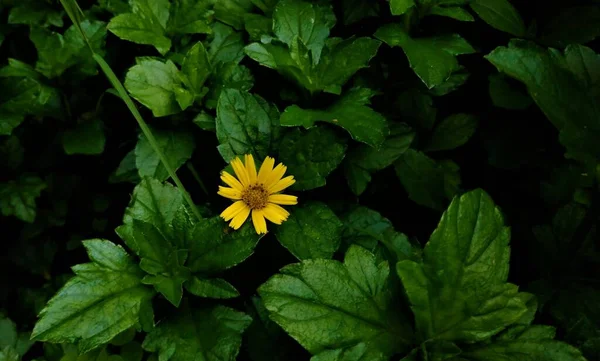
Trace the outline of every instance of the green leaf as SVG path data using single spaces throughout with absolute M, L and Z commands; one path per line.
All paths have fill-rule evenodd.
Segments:
M 129 12 L 131 8 L 126 0 L 99 0 L 98 3 L 99 7 L 115 15 L 118 14 Z
M 175 171 L 187 161 L 190 159 L 195 147 L 194 139 L 192 134 L 184 131 L 162 130 L 152 129 L 153 134 L 159 147 L 171 166 Z M 135 149 L 136 164 L 140 177 L 153 177 L 160 181 L 163 181 L 169 178 L 169 174 L 145 136 L 141 133 Z
M 151 290 L 141 284 L 142 273 L 124 249 L 106 240 L 90 240 L 82 242 L 92 263 L 76 265 L 72 268 L 76 276 L 70 279 L 47 304 L 40 314 L 40 318 L 32 333 L 32 339 L 40 341 L 59 343 L 77 343 L 81 352 L 86 352 L 106 343 L 121 332 L 139 324 L 141 310 L 154 294 Z
M 511 34 L 518 37 L 525 37 L 526 29 L 523 20 L 518 12 L 508 0 L 475 0 L 469 3 L 471 8 L 482 20 L 494 28 Z
M 0 166 L 6 167 L 12 169 L 16 169 L 23 163 L 25 150 L 20 141 L 18 137 L 13 135 L 14 136 L 4 137 L 0 142 Z
M 171 34 L 175 34 L 179 35 L 184 34 L 208 34 L 212 31 L 208 23 L 208 18 L 212 13 L 212 0 L 203 0 L 199 1 L 191 0 L 176 0 L 171 4 L 170 13 L 167 25 L 168 32 Z
M 539 37 L 541 42 L 549 46 L 564 48 L 570 44 L 584 44 L 591 41 L 600 36 L 600 8 L 596 5 L 587 5 L 568 7 L 559 7 L 552 13 L 550 17 L 540 22 L 539 31 Z
M 146 336 L 142 346 L 146 351 L 157 352 L 159 360 L 183 361 L 196 359 L 211 360 L 235 360 L 242 341 L 242 333 L 250 324 L 252 319 L 245 314 L 223 306 L 218 305 L 210 308 L 192 309 L 186 307 L 162 322 Z
M 425 248 L 422 263 L 409 260 L 400 261 L 397 265 L 397 271 L 401 279 L 415 316 L 417 330 L 421 340 L 439 340 L 472 342 L 485 340 L 510 325 L 517 322 L 528 311 L 526 303 L 531 295 L 516 292 L 517 286 L 506 283 L 509 267 L 509 229 L 505 227 L 502 215 L 489 196 L 483 190 L 474 190 L 454 199 L 442 218 Z
M 0 361 L 20 361 L 21 359 L 19 355 L 13 347 L 8 346 L 1 349 L 0 350 Z
M 231 26 L 237 30 L 243 30 L 243 23 L 245 14 L 250 13 L 253 8 L 252 0 L 220 0 L 215 2 L 214 12 L 215 10 L 215 18 L 222 22 Z
M 600 104 L 595 100 L 593 92 L 578 80 L 576 75 L 569 71 L 567 62 L 561 54 L 553 49 L 548 50 L 529 42 L 518 40 L 512 40 L 508 47 L 499 47 L 485 57 L 501 71 L 525 84 L 532 98 L 560 133 L 559 137 L 560 141 L 567 149 L 567 157 L 594 164 L 600 157 L 600 148 L 597 141 L 600 131 L 597 120 L 600 116 Z
M 97 117 L 95 119 L 78 124 L 75 128 L 66 130 L 62 138 L 63 147 L 66 154 L 70 155 L 74 154 L 95 155 L 103 153 L 105 144 L 105 138 L 103 124 Z
M 304 44 L 311 53 L 314 64 L 318 64 L 321 52 L 329 35 L 329 31 L 335 24 L 335 16 L 331 7 L 329 6 L 313 4 L 299 0 L 283 0 L 278 2 L 273 13 L 273 31 L 279 40 L 291 47 L 293 42 L 298 40 Z
M 181 72 L 186 76 L 189 83 L 188 88 L 192 90 L 195 94 L 197 99 L 201 99 L 206 91 L 203 88 L 204 84 L 212 72 L 212 67 L 208 58 L 208 54 L 202 42 L 198 42 L 187 52 L 182 65 Z
M 244 41 L 241 33 L 235 31 L 230 27 L 221 23 L 217 22 L 212 25 L 213 33 L 213 38 L 209 45 L 208 50 L 210 63 L 214 66 L 221 62 L 224 63 L 231 62 L 238 63 L 244 56 Z
M 207 279 L 201 279 L 197 277 L 191 277 L 184 285 L 186 289 L 192 294 L 200 297 L 222 299 L 234 298 L 239 296 L 239 292 L 231 284 L 224 280 L 219 278 Z
M 452 73 L 460 69 L 457 61 L 455 55 L 468 54 L 476 52 L 463 38 L 456 34 L 425 38 L 411 38 L 398 23 L 381 26 L 374 35 L 392 47 L 397 46 L 402 48 L 408 59 L 411 67 L 429 89 L 433 88 L 442 84 L 449 79 Z
M 254 86 L 254 78 L 251 71 L 245 66 L 237 64 L 234 62 L 229 62 L 225 63 L 220 63 L 216 67 L 210 79 L 210 89 L 205 100 L 206 107 L 212 109 L 216 108 L 221 92 L 225 89 L 236 89 L 245 92 L 249 91 Z M 213 129 L 215 126 L 213 120 Z
M 447 17 L 452 18 L 456 20 L 462 21 L 471 22 L 475 20 L 473 16 L 466 10 L 460 7 L 433 6 L 429 11 L 428 15 L 435 15 Z
M 343 97 L 336 103 L 326 110 L 306 110 L 294 105 L 287 107 L 281 117 L 281 125 L 286 126 L 303 126 L 306 128 L 314 127 L 316 121 L 325 121 L 332 124 L 338 125 L 347 130 L 354 139 L 367 144 L 375 148 L 379 148 L 389 133 L 387 122 L 383 116 L 369 107 L 370 99 L 374 94 L 372 90 L 364 88 L 353 88 Z
M 262 15 L 251 13 L 249 13 L 244 15 L 244 23 L 245 29 L 249 36 L 250 40 L 255 41 L 260 41 L 263 36 L 270 35 L 272 31 L 272 19 L 268 17 Z
M 464 144 L 472 137 L 476 130 L 478 123 L 478 118 L 471 114 L 458 113 L 450 116 L 441 121 L 434 129 L 429 140 L 429 142 L 425 149 L 427 151 L 431 151 L 450 150 L 458 147 Z
M 292 209 L 291 214 L 287 221 L 276 229 L 276 236 L 280 243 L 290 251 L 294 256 L 300 260 L 323 258 L 330 259 L 338 248 L 341 240 L 342 223 L 326 204 L 319 202 L 310 202 L 310 201 Z
M 492 361 L 503 361 L 519 359 L 525 361 L 586 361 L 579 350 L 565 343 L 552 340 L 529 340 L 519 340 L 493 343 L 483 347 L 470 351 L 464 352 L 461 356 L 467 360 Z
M 349 151 L 344 163 L 344 171 L 350 188 L 354 194 L 359 195 L 363 193 L 371 179 L 371 173 L 384 169 L 394 163 L 410 146 L 415 136 L 415 132 L 411 128 L 404 124 L 400 123 L 394 123 L 391 127 L 391 132 L 379 149 L 374 148 L 366 145 L 361 145 Z
M 370 352 L 383 354 L 390 356 L 395 353 L 405 351 L 410 342 L 411 332 L 406 323 L 398 313 L 395 306 L 392 289 L 389 283 L 389 267 L 387 262 L 377 263 L 373 255 L 361 247 L 355 246 L 350 248 L 346 254 L 344 263 L 332 260 L 306 260 L 301 263 L 289 265 L 283 268 L 280 274 L 274 276 L 261 286 L 258 291 L 272 319 L 311 353 L 318 354 L 326 350 L 353 346 L 360 343 L 365 343 Z
M 341 348 L 334 350 L 330 350 L 324 351 L 311 358 L 311 361 L 383 361 L 390 359 L 380 352 L 369 348 L 367 344 L 363 343 L 359 343 L 354 346 L 346 348 Z
M 10 181 L 7 183 L 0 183 L 0 208 L 2 215 L 7 216 L 13 215 L 21 220 L 32 224 L 35 219 L 36 215 L 36 200 L 40 195 L 41 191 L 47 187 L 45 182 L 37 176 L 23 175 L 15 181 Z
M 600 96 L 600 55 L 595 53 L 592 49 L 577 44 L 568 46 L 565 50 L 565 60 L 570 70 L 584 86 L 592 91 L 595 96 Z
M 404 120 L 416 127 L 423 128 L 427 130 L 431 130 L 435 123 L 437 116 L 437 110 L 434 106 L 432 97 L 416 89 L 412 89 L 403 92 L 398 96 L 397 105 L 397 111 Z
M 178 113 L 188 107 L 191 103 L 181 105 L 179 96 L 187 94 L 193 96 L 183 86 L 179 70 L 172 61 L 168 60 L 164 62 L 150 58 L 142 57 L 135 60 L 137 64 L 129 69 L 126 75 L 124 85 L 132 97 L 151 110 L 155 117 L 161 117 Z
M 263 159 L 272 152 L 279 137 L 279 113 L 276 107 L 268 103 L 260 96 L 234 89 L 224 89 L 221 93 L 217 107 L 216 130 L 219 143 L 218 150 L 225 161 L 229 162 L 237 156 L 245 154 L 254 154 L 258 159 Z
M 421 205 L 435 209 L 440 210 L 447 204 L 447 200 L 452 198 L 457 192 L 460 181 L 460 177 L 457 165 L 446 164 L 442 162 L 437 162 L 418 151 L 411 149 L 407 149 L 403 154 L 395 163 L 395 171 L 405 189 L 408 193 L 410 199 Z
M 64 35 L 41 28 L 33 27 L 30 32 L 30 37 L 36 48 L 38 54 L 38 58 L 35 69 L 49 78 L 53 78 L 61 75 L 68 69 L 72 67 L 77 66 L 76 70 L 85 75 L 93 75 L 97 74 L 97 65 L 90 55 L 88 46 L 79 32 L 77 26 L 72 25 L 65 31 Z M 104 54 L 104 48 L 106 33 L 106 23 L 99 21 L 93 21 L 85 20 L 79 25 L 88 39 L 94 51 L 100 55 Z
M 345 140 L 341 138 L 332 130 L 326 127 L 318 126 L 303 132 L 298 129 L 294 129 L 286 133 L 282 138 L 279 149 L 280 149 L 279 158 L 288 168 L 288 173 L 295 176 L 296 182 L 291 189 L 300 190 L 307 190 L 320 187 L 326 184 L 326 177 L 339 166 L 344 157 L 347 145 Z
M 63 27 L 63 12 L 55 8 L 46 2 L 34 0 L 23 0 L 18 2 L 11 9 L 8 16 L 8 24 L 22 24 L 34 26 L 48 27 L 49 26 Z
M 133 42 L 138 44 L 151 45 L 155 47 L 161 55 L 165 55 L 171 47 L 171 41 L 166 35 L 166 29 L 169 16 L 169 12 L 170 4 L 168 0 L 131 0 L 131 6 L 132 12 L 118 15 L 110 20 L 107 29 L 121 39 Z
M 402 15 L 415 5 L 415 4 L 414 0 L 390 0 L 390 10 L 393 16 L 394 15 Z
M 489 75 L 489 91 L 493 104 L 498 107 L 515 110 L 523 110 L 528 108 L 532 103 L 532 99 L 524 90 L 516 89 L 509 83 L 501 73 Z
M 188 267 L 194 272 L 200 273 L 204 275 L 211 275 L 223 271 L 240 263 L 250 256 L 251 256 L 261 236 L 257 235 L 252 225 L 248 222 L 238 230 L 234 231 L 227 226 L 220 217 L 215 217 L 204 220 L 196 225 L 193 231 L 192 241 L 189 245 Z
M 136 164 L 135 153 L 135 148 L 129 152 L 124 157 L 115 171 L 110 175 L 109 179 L 109 183 L 116 183 L 125 182 L 138 183 L 140 180 Z
M 342 7 L 343 21 L 344 25 L 349 25 L 357 22 L 365 18 L 377 16 L 379 12 L 379 4 L 377 3 L 366 0 L 342 0 Z

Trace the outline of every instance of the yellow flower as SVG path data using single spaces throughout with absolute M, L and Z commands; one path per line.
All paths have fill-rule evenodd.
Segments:
M 245 155 L 245 164 L 237 157 L 230 162 L 238 179 L 224 170 L 221 175 L 221 180 L 230 187 L 219 186 L 218 194 L 235 201 L 232 205 L 225 209 L 220 215 L 225 221 L 231 221 L 229 226 L 238 230 L 252 212 L 252 220 L 257 234 L 263 234 L 267 232 L 267 228 L 265 218 L 276 224 L 280 224 L 288 218 L 289 212 L 279 205 L 297 205 L 297 197 L 278 193 L 295 183 L 294 176 L 289 176 L 282 178 L 288 168 L 281 163 L 274 168 L 275 162 L 274 158 L 266 157 L 257 174 L 255 162 L 252 155 Z

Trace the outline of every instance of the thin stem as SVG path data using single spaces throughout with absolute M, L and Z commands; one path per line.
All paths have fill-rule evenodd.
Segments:
M 98 64 L 131 112 L 149 143 L 158 156 L 161 162 L 174 182 L 193 212 L 200 221 L 202 218 L 190 195 L 185 188 L 158 145 L 151 131 L 128 94 L 123 85 L 103 58 L 99 55 L 95 53 L 87 37 L 80 26 L 80 19 L 83 14 L 81 10 L 77 4 L 76 0 L 60 0 L 63 7 L 87 44 L 93 58 Z
M 203 191 L 208 197 L 209 193 L 207 189 L 199 175 L 199 174 L 191 162 L 188 161 L 186 165 L 189 170 L 194 178 L 197 182 Z

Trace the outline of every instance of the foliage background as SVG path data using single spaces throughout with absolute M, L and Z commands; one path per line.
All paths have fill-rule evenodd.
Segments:
M 384 40 L 367 66 L 339 82 L 342 95 L 310 89 L 298 78 L 285 77 L 245 55 L 233 71 L 240 77 L 252 76 L 253 81 L 231 82 L 228 86 L 259 95 L 283 115 L 293 107 L 323 110 L 339 102 L 354 87 L 373 89 L 370 101 L 351 100 L 335 115 L 319 113 L 315 118 L 349 118 L 350 126 L 359 121 L 350 107 L 359 105 L 378 112 L 365 118 L 374 123 L 380 118 L 403 135 L 398 143 L 408 145 L 380 167 L 372 163 L 372 178 L 364 192 L 353 192 L 352 183 L 361 180 L 347 173 L 354 156 L 369 148 L 357 139 L 373 135 L 360 128 L 351 136 L 337 125 L 320 122 L 308 132 L 329 132 L 345 151 L 345 159 L 332 166 L 322 186 L 296 192 L 301 202 L 319 201 L 331 208 L 344 223 L 337 238 L 343 245 L 333 258 L 341 261 L 349 242 L 375 248 L 372 241 L 347 236 L 363 226 L 348 219 L 344 211 L 351 205 L 367 206 L 384 217 L 415 246 L 424 246 L 453 197 L 481 187 L 500 208 L 512 233 L 509 281 L 536 295 L 539 304 L 534 322 L 557 327 L 557 337 L 581 349 L 587 360 L 600 360 L 600 324 L 597 225 L 600 209 L 597 187 L 598 135 L 600 67 L 596 37 L 600 34 L 600 3 L 596 1 L 511 1 L 513 8 L 502 1 L 481 1 L 485 5 L 503 9 L 498 17 L 477 16 L 477 6 L 465 1 L 422 0 L 403 13 L 405 1 L 334 0 L 320 5 L 331 5 L 337 20 L 330 37 L 363 37 Z M 0 93 L 0 198 L 2 241 L 0 300 L 5 314 L 15 325 L 2 318 L 0 332 L 30 333 L 43 306 L 72 275 L 71 266 L 88 262 L 81 240 L 100 238 L 120 242 L 114 231 L 121 223 L 140 173 L 164 181 L 169 177 L 156 159 L 116 176 L 116 169 L 141 140 L 139 128 L 122 100 L 106 90 L 112 86 L 98 69 L 82 39 L 57 1 L 2 1 Z M 154 117 L 160 110 L 137 103 L 142 116 L 156 132 L 173 136 L 169 156 L 180 167 L 177 173 L 204 217 L 216 216 L 229 202 L 216 195 L 218 176 L 229 156 L 216 147 L 228 141 L 215 134 L 216 103 L 226 72 L 215 68 L 203 87 L 187 86 L 179 102 L 169 93 L 169 116 Z M 272 37 L 268 11 L 264 18 L 258 1 L 226 0 L 210 5 L 193 32 L 170 29 L 165 36 L 173 42 L 170 53 L 127 40 L 117 31 L 103 30 L 116 16 L 131 10 L 125 0 L 81 1 L 87 19 L 100 25 L 92 41 L 95 51 L 104 58 L 134 98 L 139 99 L 125 79 L 137 56 L 172 60 L 181 70 L 183 58 L 191 46 L 202 40 L 210 56 L 213 37 L 230 32 L 241 39 L 240 47 L 261 41 L 261 31 Z M 218 274 L 239 290 L 240 298 L 214 300 L 184 295 L 191 309 L 220 304 L 250 313 L 257 289 L 284 266 L 299 261 L 271 233 L 259 241 L 253 255 L 241 263 Z M 256 322 L 246 330 L 238 359 L 264 360 L 256 356 L 261 343 L 281 345 L 279 359 L 309 360 L 310 353 L 274 325 L 276 340 L 259 340 L 263 334 Z M 461 44 L 460 55 L 440 53 L 439 46 L 402 40 L 394 26 L 407 30 L 415 40 L 457 33 L 469 44 Z M 36 341 L 23 359 L 77 357 L 77 349 Z M 553 47 L 561 54 L 569 46 L 586 54 L 587 70 L 579 73 L 546 50 Z M 110 354 L 139 361 L 144 334 L 134 336 L 139 348 L 129 352 L 117 342 L 107 349 Z M 156 321 L 174 313 L 174 307 L 162 295 L 152 300 Z M 435 7 L 464 16 L 470 13 L 474 21 L 462 21 L 426 12 Z M 514 38 L 525 39 L 523 54 L 502 51 Z M 294 127 L 311 122 L 309 115 L 294 112 L 286 118 Z M 28 64 L 35 70 L 19 74 L 9 58 Z M 345 69 L 352 52 L 333 63 L 334 69 Z M 432 89 L 427 89 L 437 72 L 447 75 Z M 303 130 L 281 126 L 282 137 Z M 457 74 L 469 74 L 465 81 L 449 85 Z M 410 67 L 427 66 L 431 77 Z M 257 153 L 278 151 L 275 138 L 271 147 Z M 159 104 L 164 94 L 153 95 L 152 104 Z M 250 111 L 244 125 L 259 117 Z M 271 144 L 258 137 L 255 146 Z M 456 75 L 449 83 L 447 69 Z

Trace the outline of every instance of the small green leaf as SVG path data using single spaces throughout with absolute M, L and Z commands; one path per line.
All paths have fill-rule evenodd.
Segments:
M 166 35 L 167 22 L 169 18 L 169 12 L 170 4 L 168 0 L 131 0 L 131 6 L 132 12 L 118 15 L 110 20 L 107 29 L 121 39 L 133 42 L 138 44 L 153 45 L 162 56 L 167 53 L 171 46 L 171 40 Z
M 126 75 L 124 85 L 133 98 L 137 100 L 151 110 L 155 117 L 161 117 L 178 113 L 185 109 L 177 100 L 178 94 L 186 92 L 181 81 L 180 73 L 174 63 L 169 60 L 164 62 L 150 58 L 136 58 L 137 64 L 129 69 Z
M 263 35 L 270 35 L 272 32 L 272 19 L 268 17 L 262 15 L 251 13 L 247 13 L 249 14 L 245 14 L 244 21 L 245 30 L 249 35 L 250 40 L 255 41 L 260 41 Z
M 186 76 L 189 83 L 188 88 L 194 92 L 197 98 L 201 98 L 205 92 L 203 89 L 204 84 L 208 78 L 212 71 L 212 67 L 208 58 L 208 54 L 202 42 L 198 42 L 187 52 L 182 65 L 181 72 Z
M 410 199 L 421 205 L 440 210 L 447 204 L 447 200 L 452 198 L 457 192 L 460 181 L 460 177 L 457 165 L 451 166 L 442 162 L 437 162 L 418 151 L 411 149 L 407 149 L 403 154 L 395 163 L 395 171 L 405 189 L 408 193 Z
M 281 116 L 281 124 L 284 126 L 303 126 L 306 128 L 314 127 L 316 121 L 324 121 L 340 126 L 348 131 L 355 140 L 363 142 L 375 148 L 379 148 L 389 133 L 389 131 L 386 119 L 380 114 L 376 112 L 369 107 L 370 99 L 374 94 L 372 90 L 364 88 L 353 88 L 343 97 L 336 103 L 326 110 L 305 110 L 295 105 L 288 107 Z
M 0 208 L 2 215 L 7 216 L 13 215 L 25 222 L 31 223 L 35 220 L 36 214 L 36 199 L 47 186 L 45 182 L 37 176 L 24 175 L 15 181 L 11 181 L 7 183 L 0 183 Z
M 260 96 L 234 89 L 226 89 L 221 92 L 217 108 L 216 128 L 217 136 L 220 144 L 218 148 L 221 155 L 225 161 L 229 162 L 237 156 L 245 154 L 253 154 L 262 160 L 271 153 L 279 137 L 279 113 L 276 107 L 268 103 Z
M 183 361 L 196 359 L 200 357 L 206 360 L 235 360 L 242 342 L 242 333 L 250 324 L 252 319 L 245 314 L 223 306 L 218 305 L 208 308 L 192 309 L 185 307 L 161 323 L 147 335 L 142 345 L 146 351 L 157 352 L 159 360 Z
M 225 63 L 219 63 L 216 67 L 209 81 L 210 83 L 210 89 L 205 99 L 206 107 L 212 109 L 216 108 L 221 92 L 225 89 L 236 89 L 245 92 L 249 91 L 254 86 L 254 78 L 251 71 L 245 66 L 232 62 Z
M 435 15 L 447 17 L 452 18 L 456 20 L 462 21 L 471 22 L 475 20 L 473 16 L 466 10 L 460 7 L 433 6 L 429 11 L 429 15 Z
M 239 296 L 239 292 L 231 284 L 224 280 L 219 278 L 205 279 L 201 279 L 197 277 L 191 277 L 184 285 L 186 289 L 192 294 L 196 296 L 208 298 L 225 299 L 234 298 Z
M 209 59 L 211 64 L 215 66 L 219 63 L 233 62 L 237 64 L 244 56 L 244 41 L 241 33 L 235 31 L 230 27 L 219 22 L 215 22 L 212 27 L 213 33 L 213 37 L 208 47 Z
M 171 166 L 175 171 L 187 161 L 190 159 L 195 147 L 194 137 L 191 133 L 183 131 L 161 130 L 153 129 L 152 132 L 159 147 Z M 160 181 L 163 181 L 169 178 L 169 174 L 156 153 L 144 135 L 140 134 L 139 140 L 135 148 L 136 164 L 140 177 L 153 177 Z
M 378 3 L 366 0 L 342 0 L 342 7 L 343 21 L 344 25 L 349 25 L 357 22 L 365 18 L 370 17 L 378 16 L 380 7 Z
M 49 26 L 63 27 L 63 11 L 57 9 L 46 2 L 34 0 L 23 0 L 16 3 L 11 9 L 8 16 L 8 24 L 22 24 L 34 26 L 48 27 Z
M 170 14 L 167 25 L 168 32 L 171 34 L 206 34 L 212 31 L 208 23 L 208 17 L 213 14 L 211 9 L 213 2 L 212 0 L 176 0 L 171 3 Z
M 489 76 L 489 91 L 493 104 L 498 107 L 515 110 L 523 110 L 528 108 L 532 103 L 532 98 L 523 90 L 516 89 L 512 87 L 502 74 L 498 73 L 499 74 L 493 74 Z
M 472 10 L 476 12 L 478 16 L 491 26 L 496 29 L 506 32 L 518 37 L 524 37 L 526 30 L 523 20 L 518 12 L 508 0 L 475 0 L 469 3 Z
M 366 145 L 361 145 L 349 151 L 344 163 L 344 169 L 347 181 L 350 188 L 354 194 L 359 195 L 363 193 L 371 179 L 371 173 L 384 169 L 394 163 L 410 146 L 415 136 L 415 132 L 411 128 L 404 124 L 400 123 L 394 123 L 391 127 L 391 132 L 379 149 L 374 148 Z
M 508 245 L 510 237 L 509 229 L 505 227 L 501 213 L 487 194 L 481 190 L 474 190 L 454 199 L 442 217 L 437 229 L 433 232 L 425 249 L 422 263 L 409 260 L 401 261 L 397 264 L 397 271 L 401 279 L 415 316 L 417 330 L 421 340 L 435 339 L 440 340 L 474 342 L 487 339 L 517 321 L 528 312 L 526 302 L 530 295 L 517 292 L 517 286 L 507 283 L 510 250 Z
M 338 248 L 341 240 L 342 223 L 329 207 L 323 203 L 319 202 L 308 202 L 292 209 L 290 217 L 280 226 L 276 230 L 276 236 L 280 243 L 290 251 L 294 256 L 300 260 L 321 258 L 330 259 Z
M 83 242 L 92 263 L 76 265 L 72 268 L 76 276 L 70 279 L 47 304 L 40 314 L 40 318 L 35 326 L 31 336 L 34 340 L 58 343 L 78 343 L 81 352 L 86 352 L 106 343 L 121 332 L 138 324 L 142 305 L 148 302 L 153 295 L 151 289 L 141 284 L 142 273 L 122 247 L 105 240 L 89 240 Z
M 215 18 L 226 24 L 230 25 L 237 30 L 243 30 L 243 23 L 245 14 L 250 13 L 253 8 L 252 0 L 220 0 L 215 2 L 214 10 L 215 14 Z
M 360 343 L 365 343 L 367 348 L 374 353 L 380 352 L 387 356 L 407 350 L 410 343 L 411 332 L 394 305 L 392 289 L 389 283 L 389 267 L 387 262 L 377 263 L 373 255 L 361 247 L 352 246 L 346 254 L 344 263 L 332 260 L 308 260 L 287 266 L 261 286 L 258 291 L 272 319 L 311 353 L 318 354 L 326 350 L 353 346 Z
M 580 351 L 573 347 L 565 343 L 552 340 L 529 340 L 519 340 L 494 343 L 460 354 L 469 360 L 480 361 L 502 361 L 516 359 L 527 361 L 587 361 Z
M 73 129 L 66 130 L 62 139 L 63 146 L 65 153 L 70 155 L 75 154 L 95 155 L 100 154 L 104 151 L 105 139 L 103 124 L 100 120 L 96 118 L 91 121 L 86 121 L 78 125 Z
M 436 37 L 424 38 L 411 38 L 402 28 L 399 24 L 389 24 L 381 27 L 375 34 L 376 37 L 382 40 L 391 46 L 401 46 L 408 59 L 411 67 L 429 89 L 433 88 L 442 84 L 449 79 L 452 73 L 460 69 L 459 65 L 454 55 L 469 54 L 476 51 L 460 36 L 455 34 Z
M 394 15 L 402 15 L 415 5 L 415 4 L 414 0 L 390 0 L 390 10 L 393 16 Z
M 317 126 L 305 132 L 295 129 L 286 133 L 282 138 L 280 145 L 279 159 L 288 167 L 288 173 L 295 176 L 296 182 L 291 189 L 300 190 L 307 190 L 320 187 L 326 184 L 326 177 L 340 164 L 344 157 L 347 145 L 345 140 L 341 138 L 332 130 L 326 127 L 321 126 Z
M 478 123 L 478 118 L 470 114 L 459 113 L 450 116 L 441 121 L 434 129 L 428 144 L 425 149 L 427 151 L 433 151 L 448 150 L 456 148 L 464 144 L 472 137 L 476 130 Z

